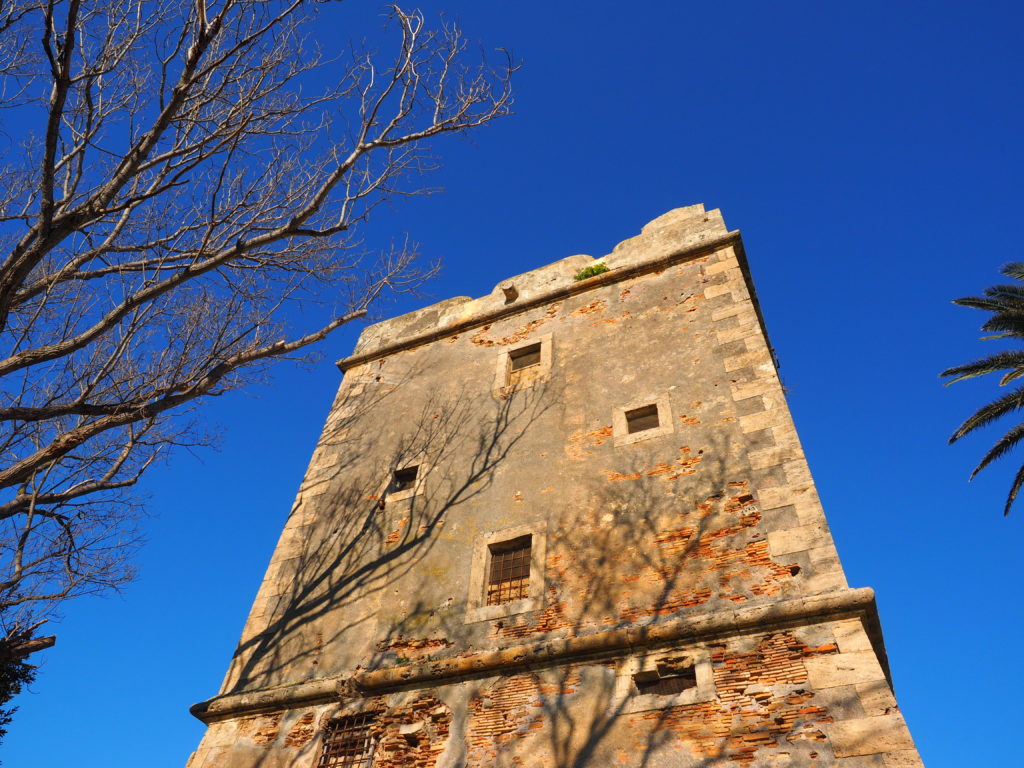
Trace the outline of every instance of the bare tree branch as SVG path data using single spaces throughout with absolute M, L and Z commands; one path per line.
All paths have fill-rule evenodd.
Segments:
M 408 245 L 367 255 L 356 232 L 378 205 L 397 196 L 426 193 L 420 177 L 434 167 L 427 145 L 438 136 L 468 132 L 510 112 L 512 63 L 505 53 L 499 65 L 469 61 L 466 40 L 455 26 L 428 27 L 422 15 L 391 8 L 388 22 L 398 36 L 387 58 L 356 49 L 343 57 L 325 57 L 307 40 L 318 6 L 309 0 L 96 0 L 4 0 L 0 5 L 0 105 L 31 117 L 37 130 L 0 161 L 0 427 L 0 628 L 6 637 L 26 637 L 67 598 L 118 588 L 132 577 L 131 554 L 140 541 L 133 523 L 144 507 L 135 489 L 146 470 L 176 447 L 206 444 L 194 411 L 205 400 L 259 379 L 274 360 L 301 355 L 338 328 L 364 315 L 384 292 L 412 290 L 434 267 L 417 267 L 415 249 Z

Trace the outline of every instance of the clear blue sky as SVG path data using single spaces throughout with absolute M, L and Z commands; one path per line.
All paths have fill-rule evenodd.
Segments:
M 575 253 L 602 254 L 668 208 L 699 202 L 723 209 L 728 226 L 742 230 L 759 295 L 799 430 L 851 585 L 876 588 L 899 700 L 928 768 L 1007 765 L 1006 736 L 1018 731 L 1022 674 L 1011 653 L 1024 641 L 1019 595 L 1024 504 L 1007 520 L 1000 515 L 1012 461 L 967 484 L 970 466 L 994 435 L 947 448 L 948 433 L 975 407 L 995 395 L 994 381 L 941 387 L 937 372 L 996 348 L 977 340 L 981 316 L 949 302 L 996 282 L 999 264 L 1020 258 L 1024 118 L 1020 3 L 848 3 L 454 2 L 423 3 L 433 17 L 443 9 L 488 46 L 508 45 L 522 62 L 515 115 L 467 140 L 441 143 L 443 195 L 405 202 L 375 219 L 373 238 L 410 233 L 445 269 L 418 304 L 457 295 L 482 295 L 506 277 Z M 357 329 L 331 339 L 322 362 L 306 369 L 282 366 L 268 385 L 218 401 L 205 413 L 224 435 L 220 450 L 180 455 L 148 477 L 152 512 L 138 580 L 121 595 L 70 604 L 32 692 L 19 699 L 20 709 L 0 756 L 8 768 L 181 767 L 204 731 L 186 708 L 216 691 L 341 376 L 331 362 L 351 351 Z M 377 12 L 351 3 L 324 6 L 323 43 L 376 34 Z M 407 303 L 381 308 L 390 315 L 415 307 Z

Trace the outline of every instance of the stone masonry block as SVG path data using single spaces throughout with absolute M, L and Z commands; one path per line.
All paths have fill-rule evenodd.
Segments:
M 885 768 L 924 768 L 924 765 L 916 749 L 888 751 L 884 756 L 884 761 Z
M 741 430 L 745 433 L 749 433 L 776 426 L 782 417 L 781 411 L 777 410 L 773 411 L 763 411 L 742 416 L 739 419 Z M 776 434 L 776 441 L 779 439 Z
M 724 358 L 725 368 L 727 372 L 735 371 L 747 367 L 753 367 L 767 374 L 774 366 L 770 356 L 766 350 L 756 350 L 737 355 Z
M 785 398 L 780 386 L 776 382 L 772 382 L 772 386 L 765 392 L 763 396 L 766 402 L 766 406 L 769 410 L 777 408 L 782 408 L 786 407 Z
M 781 486 L 777 487 L 761 489 L 757 494 L 758 500 L 763 508 L 767 509 L 791 505 L 795 503 L 801 496 L 800 489 L 796 489 L 790 486 Z
M 800 525 L 821 525 L 824 520 L 824 515 L 816 494 L 811 487 L 804 485 L 795 486 L 785 483 L 771 487 L 759 487 L 756 495 L 764 510 L 778 507 L 791 505 L 795 507 Z
M 851 685 L 824 689 L 815 692 L 816 703 L 820 703 L 828 709 L 830 715 L 836 720 L 858 719 L 866 716 L 856 689 Z
M 838 758 L 835 763 L 836 768 L 887 768 L 885 761 L 884 756 L 880 754 L 872 754 L 870 755 L 863 755 Z
M 888 714 L 897 710 L 897 704 L 891 688 L 885 679 L 870 682 L 857 684 L 856 689 L 866 715 L 873 716 Z
M 794 552 L 809 550 L 831 542 L 827 530 L 824 526 L 805 525 L 793 529 L 769 532 L 768 537 L 769 550 L 774 557 Z
M 860 621 L 855 618 L 841 621 L 834 622 L 830 625 L 837 644 L 841 652 L 872 650 L 872 646 L 869 638 Z
M 844 588 L 847 586 L 845 576 L 841 571 L 831 570 L 822 572 L 812 569 L 813 575 L 804 581 L 804 586 L 807 591 L 815 594 Z
M 794 505 L 787 505 L 785 506 L 762 510 L 762 519 L 766 530 L 778 530 L 791 529 L 799 526 L 800 524 Z
M 802 458 L 786 462 L 784 467 L 787 478 L 791 484 L 801 484 L 812 485 L 813 481 L 811 475 L 807 462 Z
M 834 546 L 830 540 L 827 544 L 809 550 L 809 555 L 811 563 L 814 569 L 819 572 L 842 572 L 841 564 Z M 871 646 L 869 645 L 865 648 L 858 648 L 840 649 L 843 650 L 868 650 Z
M 841 757 L 874 754 L 914 748 L 913 742 L 902 716 L 895 715 L 878 716 L 837 722 L 826 726 L 835 755 Z
M 744 339 L 757 335 L 761 332 L 755 325 L 749 324 L 741 324 L 729 329 L 716 331 L 717 339 L 719 343 L 726 343 L 732 341 Z
M 726 272 L 726 273 L 733 269 L 738 270 L 739 268 L 734 257 L 727 255 L 723 255 L 717 262 L 708 266 L 704 270 L 705 274 L 710 275 Z
M 753 469 L 760 469 L 787 464 L 792 458 L 794 454 L 792 447 L 788 446 L 777 446 L 770 449 L 761 451 L 753 451 L 748 454 L 750 465 Z
M 704 296 L 707 300 L 723 294 L 731 293 L 734 287 L 727 282 L 720 285 L 712 285 L 705 288 Z
M 762 450 L 766 450 L 777 446 L 773 431 L 770 429 L 764 429 L 747 434 L 747 441 L 748 449 L 753 451 Z
M 763 379 L 759 379 L 752 382 L 746 383 L 735 383 L 731 385 L 731 392 L 734 401 L 738 401 L 753 397 L 762 396 L 774 390 L 775 386 L 771 382 L 767 382 Z
M 884 674 L 873 651 L 859 651 L 812 657 L 805 660 L 809 683 L 816 689 L 853 685 L 884 680 Z
M 739 315 L 745 311 L 749 311 L 748 307 L 740 303 L 733 303 L 723 307 L 712 311 L 711 316 L 712 321 L 718 321 L 730 317 Z
M 776 442 L 781 445 L 786 444 L 792 445 L 795 449 L 799 451 L 801 447 L 798 440 L 795 429 L 790 420 L 784 413 L 779 420 L 781 422 L 772 428 Z
M 734 402 L 732 411 L 735 416 L 739 417 L 762 412 L 765 410 L 763 397 L 755 396 Z

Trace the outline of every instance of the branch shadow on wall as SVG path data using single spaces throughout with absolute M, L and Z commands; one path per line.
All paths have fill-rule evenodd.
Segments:
M 433 391 L 414 398 L 424 405 L 404 423 L 393 415 L 403 407 L 403 392 L 417 380 L 417 370 L 396 379 L 373 377 L 349 387 L 347 400 L 336 403 L 297 501 L 235 655 L 221 696 L 288 683 L 320 677 L 325 655 L 343 653 L 367 637 L 388 635 L 389 627 L 375 629 L 380 602 L 433 550 L 441 536 L 448 516 L 489 488 L 496 471 L 531 427 L 556 400 L 541 384 L 522 397 L 482 398 L 467 390 Z M 425 473 L 419 493 L 395 503 L 389 500 L 388 484 L 395 469 L 419 464 Z M 416 605 L 411 614 L 429 610 Z
M 367 425 L 394 430 L 394 414 L 419 374 L 412 372 L 398 381 L 367 381 L 349 401 L 336 404 L 310 472 L 267 579 L 281 591 L 264 589 L 236 655 L 223 694 L 263 689 L 282 684 L 325 677 L 325 670 L 352 668 L 335 655 L 347 652 L 368 670 L 427 662 L 476 648 L 504 648 L 674 620 L 695 611 L 722 610 L 783 590 L 796 565 L 769 559 L 746 463 L 733 458 L 729 430 L 702 430 L 687 442 L 654 440 L 605 454 L 609 467 L 587 458 L 576 476 L 561 481 L 558 493 L 543 500 L 551 506 L 542 611 L 467 625 L 464 600 L 441 606 L 416 594 L 395 593 L 410 574 L 417 573 L 445 535 L 447 520 L 491 487 L 504 462 L 561 398 L 553 385 L 543 383 L 501 399 L 465 391 L 409 393 L 425 405 L 397 432 L 378 432 Z M 726 706 L 713 698 L 664 706 L 637 706 L 640 694 L 628 669 L 649 668 L 673 649 L 653 647 L 525 669 L 464 676 L 465 711 L 452 717 L 443 750 L 434 755 L 437 768 L 540 766 L 558 768 L 758 766 L 745 736 L 770 731 L 771 703 L 755 697 Z M 385 486 L 393 470 L 413 464 L 427 467 L 421 492 L 395 503 L 388 500 Z M 430 692 L 429 686 L 364 693 L 364 706 L 384 712 L 391 702 Z M 386 738 L 378 734 L 392 765 L 403 765 L 401 750 L 424 747 L 411 739 Z M 273 749 L 253 751 L 253 766 L 286 765 Z M 733 717 L 745 707 L 764 710 L 738 732 Z M 790 752 L 811 754 L 814 744 L 794 744 Z M 319 748 L 316 738 L 304 747 L 305 760 Z M 352 690 L 339 696 L 342 705 L 361 697 Z M 401 602 L 401 611 L 381 610 Z M 381 456 L 367 470 L 369 456 Z
M 690 611 L 727 610 L 745 601 L 779 593 L 800 569 L 768 557 L 756 501 L 749 491 L 749 466 L 732 458 L 728 431 L 703 433 L 699 444 L 672 448 L 679 453 L 670 461 L 658 455 L 666 443 L 638 446 L 633 459 L 593 477 L 576 477 L 565 483 L 548 536 L 544 609 L 535 612 L 479 624 L 489 629 L 486 646 L 500 648 L 580 636 L 627 627 L 648 626 L 683 617 Z M 538 766 L 568 768 L 683 766 L 691 768 L 733 765 L 759 766 L 750 743 L 762 746 L 781 734 L 774 703 L 757 690 L 746 700 L 724 705 L 713 695 L 688 702 L 640 694 L 630 670 L 660 668 L 664 661 L 694 665 L 694 655 L 654 646 L 495 675 L 470 675 L 467 713 L 456 720 L 438 768 Z M 444 658 L 443 646 L 437 653 L 426 638 L 414 659 L 384 654 L 397 640 L 407 647 L 429 613 L 434 637 L 465 638 L 469 632 L 459 613 L 438 627 L 438 617 L 430 605 L 416 605 L 401 622 L 389 626 L 371 667 Z M 787 755 L 814 755 L 819 744 L 787 744 Z M 748 716 L 743 727 L 734 726 L 733 716 L 743 710 Z M 721 666 L 721 654 L 704 647 L 705 656 Z M 373 706 L 387 707 L 384 696 Z

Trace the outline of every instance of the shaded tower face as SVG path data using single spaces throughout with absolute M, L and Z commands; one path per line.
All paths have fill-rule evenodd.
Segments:
M 578 255 L 510 279 L 481 299 L 458 298 L 370 327 L 341 366 L 345 376 L 219 695 L 192 708 L 210 726 L 189 768 L 366 768 L 769 766 L 872 768 L 921 765 L 894 699 L 871 590 L 848 588 L 784 399 L 737 232 L 727 232 L 720 214 L 697 205 L 666 213 L 600 260 L 609 270 L 581 280 L 573 278 L 595 260 Z

